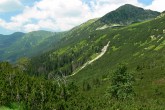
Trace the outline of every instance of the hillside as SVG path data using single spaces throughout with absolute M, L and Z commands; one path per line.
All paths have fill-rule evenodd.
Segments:
M 41 54 L 54 48 L 55 44 L 60 41 L 63 37 L 62 37 L 65 32 L 63 33 L 57 33 L 45 31 L 33 31 L 35 32 L 25 33 L 27 34 L 19 33 L 15 33 L 11 35 L 6 36 L 8 37 L 2 35 L 1 40 L 2 45 L 1 52 L 0 60 L 2 61 L 7 60 L 13 62 L 20 58 L 21 57 L 29 57 L 37 55 L 37 54 Z
M 35 60 L 33 64 L 35 69 L 38 67 L 41 67 L 37 69 L 41 72 L 34 75 L 44 74 L 46 78 L 50 79 L 59 75 L 64 76 L 70 74 L 86 62 L 91 58 L 95 58 L 98 52 L 110 41 L 110 45 L 108 50 L 105 55 L 95 62 L 90 65 L 88 65 L 76 74 L 68 78 L 66 82 L 75 82 L 79 89 L 78 93 L 79 95 L 74 96 L 68 101 L 64 104 L 68 104 L 73 107 L 74 106 L 79 108 L 83 104 L 84 108 L 99 109 L 105 108 L 106 109 L 124 109 L 124 110 L 136 108 L 139 109 L 143 108 L 144 109 L 161 109 L 165 108 L 163 105 L 165 96 L 164 89 L 164 74 L 165 72 L 164 67 L 165 55 L 165 43 L 164 45 L 165 37 L 165 21 L 165 17 L 161 17 L 153 20 L 147 21 L 140 23 L 136 23 L 123 28 L 115 29 L 110 29 L 98 30 L 93 33 L 95 36 L 86 39 L 72 46 L 67 46 L 66 48 L 62 48 L 58 51 L 52 53 L 46 54 L 39 59 Z M 107 90 L 110 86 L 113 72 L 117 67 L 118 63 L 124 63 L 128 66 L 128 71 L 134 74 L 135 80 L 133 87 L 136 95 L 133 100 L 129 100 L 124 102 L 115 100 L 105 95 L 109 94 Z M 41 63 L 46 65 L 40 65 L 39 61 L 43 62 Z M 75 101 L 78 105 L 73 105 Z M 131 105 L 127 104 L 131 101 Z M 44 71 L 42 74 L 41 70 Z M 50 56 L 49 58 L 45 56 Z M 50 73 L 46 75 L 45 73 Z M 37 71 L 33 72 L 37 73 Z
M 0 35 L 0 39 L 1 39 L 0 43 L 2 46 L 0 50 L 1 55 L 0 57 L 0 61 L 4 61 L 6 60 L 10 62 L 14 62 L 20 58 L 23 57 L 34 57 L 38 55 L 42 54 L 51 50 L 55 50 L 60 47 L 60 48 L 76 41 L 79 41 L 85 38 L 82 36 L 84 33 L 85 37 L 87 37 L 86 34 L 88 35 L 87 27 L 88 27 L 98 19 L 92 19 L 78 26 L 77 26 L 69 31 L 63 32 L 57 32 L 40 31 L 36 31 L 24 34 L 15 33 L 10 35 Z M 14 38 L 14 40 L 11 39 Z
M 4 48 L 8 45 L 9 45 L 13 44 L 11 43 L 14 42 L 21 38 L 24 34 L 25 33 L 17 32 L 15 33 L 14 33 L 10 35 L 2 35 L 1 33 L 0 38 L 0 44 L 2 48 Z
M 161 109 L 163 110 L 165 108 L 164 104 L 165 90 L 165 76 L 164 78 L 165 72 L 165 31 L 165 17 L 162 17 L 155 20 L 145 22 L 141 23 L 137 23 L 121 29 L 111 31 L 108 29 L 102 32 L 105 34 L 106 32 L 107 37 L 111 42 L 110 47 L 105 55 L 97 61 L 85 68 L 81 71 L 72 77 L 69 77 L 69 81 L 78 83 L 76 84 L 82 88 L 86 85 L 85 87 L 89 86 L 90 90 L 84 91 L 81 95 L 87 98 L 81 100 L 77 103 L 82 103 L 85 105 L 89 106 L 94 109 L 94 108 L 99 109 L 105 108 L 106 109 L 120 109 L 124 110 L 131 109 L 148 109 L 152 110 Z M 135 82 L 133 86 L 136 95 L 133 100 L 128 100 L 124 102 L 122 101 L 118 101 L 114 100 L 107 96 L 108 92 L 107 90 L 110 86 L 112 78 L 113 73 L 119 63 L 126 63 L 129 70 L 128 71 L 133 73 L 135 78 Z M 81 97 L 80 95 L 76 98 Z M 94 102 L 91 101 L 94 100 Z
M 165 108 L 164 101 L 165 103 L 165 34 L 165 16 L 162 14 L 159 16 L 153 14 L 154 16 L 147 18 L 144 13 L 139 13 L 138 16 L 142 16 L 140 22 L 133 21 L 134 23 L 129 23 L 119 28 L 114 28 L 94 29 L 94 26 L 102 26 L 98 22 L 106 16 L 106 15 L 101 18 L 88 21 L 85 23 L 72 29 L 64 35 L 62 39 L 57 46 L 52 49 L 52 50 L 28 59 L 23 59 L 14 66 L 6 62 L 0 62 L 0 82 L 1 83 L 0 92 L 0 109 L 6 106 L 11 109 L 18 108 L 30 110 L 50 110 L 54 109 L 61 110 L 75 110 L 79 109 L 84 110 L 164 110 Z M 126 19 L 122 21 L 124 22 L 130 21 L 127 17 L 129 14 L 128 10 L 132 10 L 136 8 L 138 10 L 146 11 L 140 8 L 137 8 L 131 5 L 124 5 L 115 11 L 124 11 Z M 111 17 L 106 19 L 111 23 Z M 35 45 L 40 41 L 36 40 L 36 41 Z
M 113 17 L 107 18 L 106 16 L 110 14 L 110 15 L 114 13 L 120 13 L 121 16 L 126 16 L 125 20 L 121 18 L 119 19 L 124 22 L 126 22 L 131 21 L 127 18 L 131 11 L 133 17 L 135 13 L 135 18 L 139 16 L 139 20 L 141 18 L 142 21 L 148 20 L 149 18 L 158 17 L 156 16 L 160 14 L 157 12 L 151 11 L 140 8 L 130 5 L 127 4 L 118 8 L 118 9 L 113 12 L 111 12 L 104 16 L 98 19 L 93 19 L 86 22 L 81 25 L 74 28 L 67 32 L 66 36 L 64 37 L 58 46 L 61 48 L 57 48 L 47 53 L 43 54 L 39 57 L 38 56 L 31 61 L 32 65 L 36 65 L 32 67 L 35 74 L 40 74 L 44 73 L 48 78 L 48 73 L 59 74 L 69 75 L 84 64 L 86 62 L 94 57 L 101 51 L 102 47 L 106 45 L 106 43 L 110 40 L 108 40 L 106 32 L 105 33 L 106 29 L 96 30 L 94 29 L 94 25 L 98 26 L 98 22 L 106 17 L 109 21 L 110 23 L 112 19 L 119 18 L 117 14 L 114 18 Z M 42 66 L 43 70 L 44 71 L 40 72 L 35 68 L 41 68 Z M 120 28 L 112 28 L 113 33 L 115 29 L 120 29 Z M 140 11 L 136 16 L 136 11 Z M 150 14 L 145 14 L 145 13 L 149 13 Z M 136 21 L 135 19 L 134 22 Z

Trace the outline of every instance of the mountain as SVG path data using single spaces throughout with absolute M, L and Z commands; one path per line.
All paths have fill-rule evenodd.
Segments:
M 4 53 L 6 48 L 12 45 L 12 43 L 16 42 L 19 38 L 20 40 L 23 35 L 24 37 L 24 33 L 19 32 L 15 32 L 17 33 L 14 33 L 10 35 L 2 35 L 1 33 L 0 38 L 0 45 L 1 49 L 0 47 L 0 53 L 1 57 L 2 57 L 2 56 Z M 1 61 L 2 59 L 0 57 L 0 59 Z
M 33 31 L 35 32 L 25 33 L 27 34 L 20 33 L 16 33 L 9 35 L 5 36 L 3 35 L 2 34 L 0 38 L 2 39 L 1 42 L 2 46 L 1 51 L 1 55 L 0 60 L 5 60 L 12 61 L 12 62 L 16 60 L 21 57 L 28 57 L 43 53 L 49 50 L 51 50 L 51 48 L 54 48 L 55 44 L 61 39 L 64 33 L 57 33 L 45 31 Z
M 92 24 L 88 25 L 87 30 L 77 32 L 85 39 L 77 40 L 73 37 L 69 38 L 75 41 L 73 42 L 65 46 L 54 51 L 51 51 L 40 56 L 36 58 L 32 59 L 31 65 L 28 72 L 31 75 L 39 76 L 43 76 L 49 79 L 65 76 L 64 79 L 67 82 L 73 82 L 78 86 L 77 94 L 71 97 L 65 104 L 69 104 L 70 107 L 81 108 L 81 105 L 84 105 L 82 109 L 88 109 L 86 108 L 95 109 L 121 109 L 125 110 L 130 109 L 153 109 L 151 108 L 160 109 L 164 109 L 165 107 L 163 104 L 165 95 L 164 81 L 165 65 L 164 66 L 165 56 L 165 16 L 162 16 L 154 19 L 136 23 L 124 27 L 118 28 L 109 28 L 102 30 L 89 31 Z M 135 94 L 134 99 L 124 101 L 111 98 L 108 91 L 110 88 L 113 73 L 120 63 L 124 63 L 127 65 L 128 71 L 132 73 L 135 79 L 133 87 Z M 102 57 L 90 64 L 89 63 L 90 61 L 98 56 L 104 46 L 110 41 L 110 43 L 107 51 Z M 96 21 L 92 23 L 98 23 Z
M 14 62 L 20 58 L 21 57 L 33 57 L 44 53 L 51 50 L 55 50 L 58 48 L 71 43 L 72 42 L 84 39 L 84 37 L 80 37 L 84 34 L 78 34 L 81 33 L 88 34 L 88 32 L 86 32 L 87 28 L 88 27 L 98 19 L 92 19 L 88 21 L 78 26 L 77 26 L 69 31 L 65 32 L 61 32 L 55 33 L 57 32 L 40 31 L 36 31 L 28 33 L 23 34 L 20 38 L 14 37 L 16 39 L 13 41 L 12 42 L 11 37 L 9 37 L 7 42 L 9 43 L 10 40 L 10 45 L 7 45 L 4 40 L 1 40 L 1 42 L 6 47 L 1 48 L 0 53 L 1 51 L 0 61 L 4 61 L 7 60 L 13 62 Z M 0 38 L 3 39 L 1 38 L 5 39 L 4 35 L 1 35 Z M 13 36 L 16 34 L 11 34 L 13 35 L 6 35 L 9 36 Z M 73 39 L 70 39 L 71 38 Z
M 106 38 L 107 34 L 103 31 L 106 31 L 106 27 L 105 29 L 96 29 L 95 31 L 94 27 L 99 25 L 100 26 L 99 22 L 104 20 L 106 18 L 107 22 L 119 23 L 123 22 L 127 23 L 130 21 L 134 22 L 136 25 L 135 21 L 143 21 L 148 20 L 155 17 L 156 18 L 160 13 L 153 11 L 149 10 L 145 10 L 141 8 L 127 4 L 125 5 L 120 7 L 116 10 L 107 14 L 104 16 L 98 19 L 93 19 L 86 22 L 81 25 L 74 28 L 67 32 L 66 36 L 63 38 L 58 47 L 61 47 L 53 50 L 47 53 L 43 54 L 35 59 L 32 60 L 32 65 L 36 65 L 31 68 L 35 67 L 34 68 L 34 70 L 36 74 L 42 74 L 42 72 L 40 73 L 36 68 L 44 67 L 44 73 L 47 73 L 54 72 L 54 74 L 60 74 L 69 75 L 84 64 L 86 62 L 92 58 L 99 52 L 100 52 L 103 46 L 108 42 Z M 46 68 L 50 68 L 48 72 Z M 47 64 L 48 65 L 43 65 L 43 64 Z M 125 25 L 126 26 L 129 24 Z
M 31 68 L 35 67 L 34 68 L 35 74 L 39 74 L 43 73 L 37 72 L 36 68 L 45 67 L 44 70 L 44 74 L 47 73 L 54 72 L 54 74 L 60 74 L 69 75 L 75 71 L 76 69 L 80 67 L 86 62 L 92 58 L 97 55 L 97 53 L 101 52 L 102 47 L 105 46 L 108 41 L 112 41 L 112 44 L 114 39 L 116 45 L 120 45 L 121 46 L 112 46 L 114 51 L 115 50 L 119 48 L 125 44 L 133 42 L 137 43 L 137 44 L 141 42 L 149 42 L 145 39 L 150 39 L 148 38 L 149 36 L 151 40 L 155 41 L 153 44 L 148 45 L 148 47 L 143 47 L 147 50 L 150 50 L 150 48 L 157 48 L 154 50 L 159 50 L 159 48 L 163 48 L 163 38 L 162 34 L 164 33 L 163 28 L 163 26 L 162 26 L 158 28 L 162 28 L 160 30 L 156 29 L 153 29 L 155 26 L 157 21 L 153 20 L 152 22 L 155 21 L 152 26 L 151 24 L 151 20 L 140 23 L 135 23 L 129 26 L 117 29 L 111 29 L 113 30 L 105 29 L 103 30 L 89 31 L 92 24 L 88 25 L 88 27 L 84 30 L 79 27 L 75 28 L 70 35 L 68 33 L 68 36 L 75 36 L 70 38 L 64 37 L 65 40 L 64 40 L 60 43 L 65 45 L 56 50 L 53 50 L 40 56 L 35 59 L 32 60 L 32 65 L 36 65 Z M 123 39 L 119 42 L 118 43 L 119 39 L 118 37 L 124 37 L 121 35 L 125 35 L 127 33 L 131 34 L 126 36 L 128 36 L 128 37 L 127 39 Z M 110 40 L 108 40 L 107 36 L 114 36 L 114 38 Z M 141 28 L 137 27 L 139 28 L 133 27 L 138 25 L 142 25 L 143 26 Z M 144 30 L 143 28 L 148 26 L 148 30 Z M 146 24 L 144 23 L 149 23 L 145 26 L 141 24 Z M 127 46 L 128 50 L 125 50 L 126 52 L 130 49 Z M 140 39 L 140 36 L 145 36 L 146 34 L 146 37 L 141 37 Z M 97 24 L 97 21 L 92 22 Z M 134 36 L 134 38 L 129 38 L 129 37 Z M 125 42 L 122 44 L 120 44 L 120 42 Z M 135 42 L 138 38 L 139 41 Z M 120 35 L 121 29 L 123 33 L 121 33 Z M 134 39 L 131 42 L 130 39 Z M 155 39 L 159 40 L 156 42 Z M 111 31 L 112 35 L 108 33 L 110 33 Z M 136 33 L 136 36 L 133 34 Z M 68 44 L 67 40 L 68 41 L 70 42 Z M 47 64 L 48 65 L 43 65 L 43 64 Z M 139 53 L 137 52 L 137 54 L 141 54 Z M 116 33 L 116 35 L 113 34 Z M 144 43 L 140 44 L 143 45 L 143 44 Z M 49 68 L 49 70 L 46 69 Z
M 133 24 L 129 26 L 117 30 L 113 30 L 107 29 L 106 31 L 102 31 L 103 36 L 105 33 L 110 42 L 110 45 L 108 50 L 104 56 L 92 64 L 88 66 L 81 71 L 68 79 L 72 82 L 73 81 L 77 83 L 81 87 L 85 87 L 82 85 L 90 86 L 90 90 L 82 93 L 82 96 L 89 97 L 77 103 L 84 103 L 92 108 L 103 109 L 120 109 L 124 110 L 133 109 L 165 109 L 164 103 L 165 91 L 164 83 L 165 79 L 164 75 L 165 75 L 165 45 L 165 16 L 160 18 L 149 21 L 138 23 Z M 126 63 L 129 70 L 133 74 L 135 78 L 135 82 L 133 86 L 136 95 L 133 100 L 129 100 L 121 101 L 114 99 L 108 96 L 108 91 L 111 87 L 110 86 L 111 81 L 113 78 L 113 73 L 118 64 L 123 62 Z M 91 102 L 88 105 L 90 99 Z
M 90 32 L 92 31 L 90 26 L 98 20 L 98 18 L 93 19 L 89 20 L 88 21 L 80 25 L 75 27 L 69 31 L 67 33 L 65 37 L 64 36 L 64 40 L 65 44 L 67 40 L 68 43 L 68 41 L 71 42 L 73 42 L 81 40 L 85 38 L 89 37 Z
M 0 43 L 1 49 L 6 47 L 10 45 L 14 42 L 15 42 L 19 39 L 25 34 L 20 32 L 15 32 L 17 33 L 14 33 L 10 35 L 4 35 L 0 34 Z
M 138 22 L 146 20 L 152 19 L 159 15 L 160 15 L 160 13 L 155 11 L 147 10 L 142 9 L 144 8 L 140 8 L 129 4 L 125 4 L 127 5 L 124 5 L 113 11 L 109 13 L 108 13 L 97 21 L 93 26 L 97 28 L 98 29 L 105 27 L 105 28 L 110 27 L 119 26 L 123 26 L 136 22 Z
M 164 24 L 165 17 L 161 17 L 153 20 L 137 23 L 135 23 L 125 27 L 117 29 L 107 29 L 95 31 L 95 37 L 91 37 L 78 42 L 73 45 L 69 45 L 65 47 L 55 51 L 47 53 L 36 58 L 32 59 L 32 64 L 28 73 L 34 73 L 30 75 L 43 76 L 49 79 L 54 78 L 59 81 L 58 77 L 67 75 L 66 79 L 60 79 L 68 82 L 73 82 L 77 85 L 78 89 L 75 88 L 76 95 L 70 96 L 64 104 L 68 104 L 68 106 L 72 109 L 80 108 L 85 109 L 89 108 L 92 109 L 130 109 L 153 109 L 151 108 L 160 109 L 165 109 L 164 102 L 165 90 L 164 86 L 165 60 L 165 22 Z M 109 91 L 113 74 L 119 63 L 125 63 L 127 66 L 129 72 L 133 74 L 135 81 L 133 85 L 134 92 L 136 94 L 133 99 L 126 99 L 120 100 L 111 98 Z M 101 50 L 110 40 L 110 43 L 107 51 L 101 58 L 86 66 L 82 65 L 94 58 L 99 54 Z M 74 75 L 69 76 L 80 68 L 84 68 Z M 155 101 L 158 102 L 160 103 L 155 103 Z
M 95 30 L 92 26 L 96 26 L 98 21 L 103 18 L 90 21 L 74 28 L 65 34 L 59 45 L 52 50 L 31 58 L 32 59 L 24 59 L 19 63 L 14 66 L 6 62 L 0 63 L 0 82 L 1 84 L 0 105 L 8 105 L 11 109 L 15 107 L 36 110 L 54 109 L 61 110 L 75 110 L 79 109 L 86 110 L 135 110 L 133 109 L 142 110 L 164 110 L 165 108 L 164 102 L 165 102 L 165 47 L 165 17 L 162 13 L 161 15 L 152 19 L 134 23 L 118 28 L 108 28 Z
M 74 28 L 69 31 L 63 33 L 68 33 L 66 34 L 61 33 L 63 34 L 54 33 L 43 31 L 34 32 L 25 34 L 24 37 L 15 42 L 12 42 L 12 45 L 6 45 L 7 47 L 1 49 L 0 52 L 3 53 L 1 57 L 0 56 L 0 60 L 3 60 L 14 61 L 20 57 L 32 57 L 53 49 L 55 50 L 59 47 L 63 47 L 65 45 L 73 43 L 76 41 L 80 41 L 94 35 L 93 31 L 105 29 L 109 27 L 119 27 L 127 25 L 133 23 L 141 21 L 148 20 L 154 18 L 160 14 L 161 13 L 149 10 L 145 10 L 141 8 L 131 5 L 127 4 L 125 5 L 120 7 L 114 11 L 111 12 L 100 18 L 90 20 Z M 61 40 L 62 42 L 57 45 L 56 43 Z M 22 47 L 20 48 L 18 50 L 18 47 Z M 52 37 L 52 36 L 56 36 L 57 37 Z

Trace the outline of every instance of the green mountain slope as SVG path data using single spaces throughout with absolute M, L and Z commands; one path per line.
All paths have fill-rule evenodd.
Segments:
M 93 33 L 95 36 L 85 39 L 79 42 L 53 52 L 48 53 L 41 56 L 36 59 L 33 59 L 33 61 L 30 73 L 34 75 L 44 75 L 46 78 L 51 79 L 57 76 L 64 76 L 73 73 L 78 68 L 82 66 L 86 62 L 91 59 L 101 51 L 102 47 L 106 45 L 109 40 L 110 42 L 110 46 L 106 54 L 96 61 L 86 67 L 79 72 L 75 75 L 67 78 L 68 83 L 71 82 L 75 82 L 79 89 L 78 94 L 65 103 L 71 107 L 76 109 L 76 107 L 81 108 L 82 105 L 84 105 L 82 109 L 88 109 L 86 108 L 95 109 L 121 109 L 125 110 L 130 109 L 165 109 L 164 102 L 165 92 L 164 84 L 165 62 L 165 17 L 158 17 L 156 19 L 140 23 L 136 23 L 122 28 L 116 29 L 107 29 L 95 31 L 94 33 L 90 32 L 91 36 Z M 133 73 L 135 80 L 133 87 L 135 94 L 134 99 L 129 100 L 125 101 L 113 99 L 109 95 L 108 90 L 111 84 L 112 76 L 113 72 L 117 67 L 118 63 L 126 63 L 129 72 Z M 77 103 L 75 106 L 75 102 Z
M 80 25 L 75 27 L 69 31 L 67 33 L 64 38 L 63 38 L 60 46 L 64 46 L 72 44 L 76 44 L 75 43 L 85 39 L 89 38 L 91 33 L 93 30 L 91 30 L 91 25 L 97 21 L 99 19 L 97 18 L 89 20 L 88 21 Z
M 55 44 L 63 38 L 64 37 L 62 37 L 64 33 L 56 33 L 45 31 L 34 31 L 36 32 L 32 32 L 25 34 L 21 34 L 22 36 L 16 33 L 9 36 L 13 36 L 11 37 L 13 38 L 9 37 L 5 40 L 3 35 L 3 38 L 4 40 L 1 41 L 5 47 L 1 48 L 1 55 L 0 60 L 5 60 L 14 61 L 19 58 L 22 57 L 28 57 L 33 56 L 39 54 L 41 54 L 49 50 L 51 50 L 51 48 L 54 48 Z M 14 39 L 14 40 L 11 39 L 15 38 Z M 5 43 L 6 42 L 8 43 Z
M 53 74 L 61 74 L 68 75 L 75 71 L 77 68 L 81 67 L 84 63 L 92 58 L 97 55 L 106 44 L 108 41 L 107 37 L 107 33 L 102 30 L 97 30 L 93 29 L 93 26 L 97 24 L 100 20 L 105 18 L 107 16 L 106 15 L 102 17 L 103 18 L 90 20 L 83 24 L 74 28 L 68 32 L 67 33 L 60 43 L 59 47 L 61 48 L 57 49 L 56 47 L 56 49 L 42 55 L 34 60 L 32 60 L 32 65 L 36 65 L 32 67 L 36 74 L 40 74 L 44 73 L 48 78 L 48 73 L 53 72 Z M 120 8 L 113 12 L 109 13 L 110 15 L 114 13 L 118 13 L 119 12 L 121 16 L 126 16 L 126 18 L 120 21 L 126 22 L 124 21 L 129 21 L 128 16 L 130 14 L 130 10 L 133 10 L 132 13 L 136 13 L 135 12 L 140 10 L 140 11 L 134 18 L 138 17 L 144 20 L 151 18 L 158 15 L 159 13 L 157 12 L 145 10 L 141 8 L 138 8 L 134 6 L 130 5 L 125 5 L 120 7 Z M 44 72 L 43 73 L 38 71 L 39 68 L 43 68 Z M 106 18 L 111 22 L 112 18 Z M 145 13 L 150 13 L 148 14 L 143 14 Z M 111 30 L 114 31 L 115 29 Z
M 127 5 L 124 5 L 113 11 L 109 13 L 108 13 L 97 21 L 93 26 L 94 27 L 96 28 L 94 29 L 102 29 L 104 26 L 104 28 L 108 27 L 123 26 L 136 22 L 138 22 L 146 20 L 152 19 L 159 15 L 160 13 L 155 11 L 147 10 L 142 9 L 144 8 L 140 8 L 129 4 L 125 4 Z
M 149 110 L 163 109 L 165 108 L 164 104 L 165 90 L 165 85 L 164 87 L 165 81 L 165 41 L 165 17 L 160 18 L 146 22 L 134 24 L 124 28 L 117 30 L 110 30 L 108 29 L 102 32 L 107 34 L 107 38 L 111 41 L 109 49 L 107 53 L 101 58 L 92 64 L 88 66 L 81 71 L 77 74 L 75 76 L 69 77 L 69 81 L 77 82 L 78 85 L 83 88 L 83 85 L 89 85 L 90 89 L 91 90 L 83 91 L 81 95 L 88 98 L 83 99 L 78 102 L 90 106 L 93 110 L 94 108 L 99 109 L 120 109 L 124 110 L 133 109 L 151 109 Z M 135 78 L 135 82 L 133 86 L 136 95 L 133 100 L 129 100 L 125 101 L 114 100 L 108 96 L 108 91 L 107 91 L 110 86 L 112 78 L 113 73 L 119 63 L 126 63 L 129 71 L 133 73 Z M 94 100 L 94 102 L 91 101 Z M 80 97 L 82 96 L 77 96 Z
M 10 45 L 14 42 L 21 38 L 24 34 L 25 33 L 17 32 L 15 33 L 14 33 L 10 35 L 0 35 L 0 44 L 1 48 L 5 48 L 6 46 Z
M 84 110 L 164 110 L 165 108 L 164 102 L 165 102 L 165 48 L 165 16 L 162 14 L 154 19 L 128 25 L 124 27 L 116 28 L 108 28 L 99 30 L 95 30 L 93 26 L 97 21 L 88 22 L 73 29 L 69 32 L 65 36 L 57 47 L 50 51 L 28 60 L 23 60 L 21 63 L 14 66 L 6 62 L 0 63 L 0 105 L 6 105 L 13 109 L 12 104 L 14 102 L 22 108 L 36 110 L 49 110 L 53 109 L 62 110 L 75 110 L 79 109 Z M 102 50 L 103 47 L 110 41 L 107 52 L 97 60 L 80 70 L 77 74 L 70 76 L 72 74 L 80 68 L 87 62 L 97 57 Z M 127 66 L 117 67 L 119 63 L 123 63 Z
M 74 43 L 75 41 L 79 41 L 85 38 L 82 35 L 82 33 L 86 34 L 87 33 L 88 35 L 87 27 L 97 20 L 98 19 L 92 19 L 74 28 L 67 32 L 59 32 L 57 33 L 45 31 L 39 31 L 31 32 L 26 34 L 22 34 L 22 36 L 18 37 L 15 35 L 20 35 L 18 34 L 13 34 L 8 36 L 10 37 L 6 37 L 3 35 L 0 36 L 1 40 L 1 45 L 3 46 L 0 51 L 1 52 L 0 61 L 3 61 L 7 60 L 13 62 L 20 58 L 21 57 L 31 57 L 36 56 L 40 54 L 42 54 L 53 49 L 54 50 L 55 50 L 60 47 L 62 47 L 71 43 Z M 10 36 L 14 36 L 13 38 L 16 40 L 12 41 L 11 37 Z M 6 44 L 9 43 L 10 43 L 10 45 Z M 87 37 L 86 35 L 85 37 Z M 70 39 L 71 38 L 73 39 Z

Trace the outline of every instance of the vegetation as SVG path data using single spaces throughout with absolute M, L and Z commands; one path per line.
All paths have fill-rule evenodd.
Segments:
M 44 31 L 36 31 L 25 34 L 23 33 L 18 33 L 18 32 L 11 35 L 5 35 L 7 36 L 1 35 L 0 38 L 2 46 L 0 50 L 0 55 L 1 53 L 0 60 L 2 61 L 7 60 L 11 62 L 14 62 L 21 57 L 29 57 L 38 55 L 48 51 L 52 49 L 53 48 L 55 48 L 55 44 L 56 44 L 62 39 L 65 32 L 61 33 L 56 33 Z
M 57 47 L 50 51 L 30 59 L 25 57 L 18 60 L 17 63 L 12 65 L 6 62 L 0 62 L 0 105 L 2 109 L 9 109 L 46 110 L 56 109 L 59 110 L 75 110 L 79 109 L 86 110 L 118 110 L 164 110 L 165 108 L 164 101 L 165 103 L 165 68 L 165 44 L 164 46 L 165 39 L 165 35 L 164 31 L 165 27 L 165 16 L 162 16 L 155 19 L 147 21 L 135 23 L 124 27 L 116 28 L 108 28 L 101 30 L 93 30 L 93 24 L 98 21 L 91 21 L 83 26 L 82 25 L 69 31 Z M 106 53 L 99 59 L 86 67 L 73 76 L 67 77 L 70 75 L 88 61 L 95 57 L 110 40 L 110 45 Z M 126 65 L 117 65 L 123 63 Z
M 129 98 L 132 98 L 133 92 L 134 94 L 133 87 L 133 83 L 132 83 L 134 80 L 133 75 L 132 75 L 129 73 L 127 73 L 127 67 L 124 65 L 120 65 L 116 71 L 114 73 L 112 77 L 111 83 L 110 94 L 111 92 L 111 97 L 112 97 L 122 100 Z
M 0 76 L 1 74 L 0 81 L 1 85 L 0 90 L 0 105 L 5 105 L 12 109 L 15 107 L 20 110 L 21 109 L 36 110 L 55 109 L 62 110 L 67 107 L 66 101 L 71 100 L 70 97 L 77 94 L 77 87 L 72 83 L 69 84 L 65 82 L 65 79 L 62 79 L 46 80 L 42 78 L 29 77 L 26 73 L 21 72 L 17 67 L 11 67 L 13 66 L 6 62 L 2 62 L 1 64 L 0 62 Z
M 139 22 L 155 18 L 156 17 L 161 14 L 158 12 L 149 10 L 145 10 L 141 8 L 128 4 L 126 4 L 122 6 L 117 9 L 116 10 L 109 13 L 108 13 L 97 21 L 92 26 L 97 28 L 97 27 L 106 25 L 110 27 L 119 27 L 121 26 L 130 24 Z

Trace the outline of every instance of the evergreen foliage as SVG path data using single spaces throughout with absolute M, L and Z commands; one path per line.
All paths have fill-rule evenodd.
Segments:
M 132 98 L 133 92 L 134 94 L 133 87 L 133 82 L 134 80 L 133 75 L 127 72 L 127 68 L 126 65 L 120 65 L 117 69 L 113 74 L 111 82 L 111 86 L 110 90 L 111 96 L 118 99 L 122 99 L 123 101 L 123 99 Z

